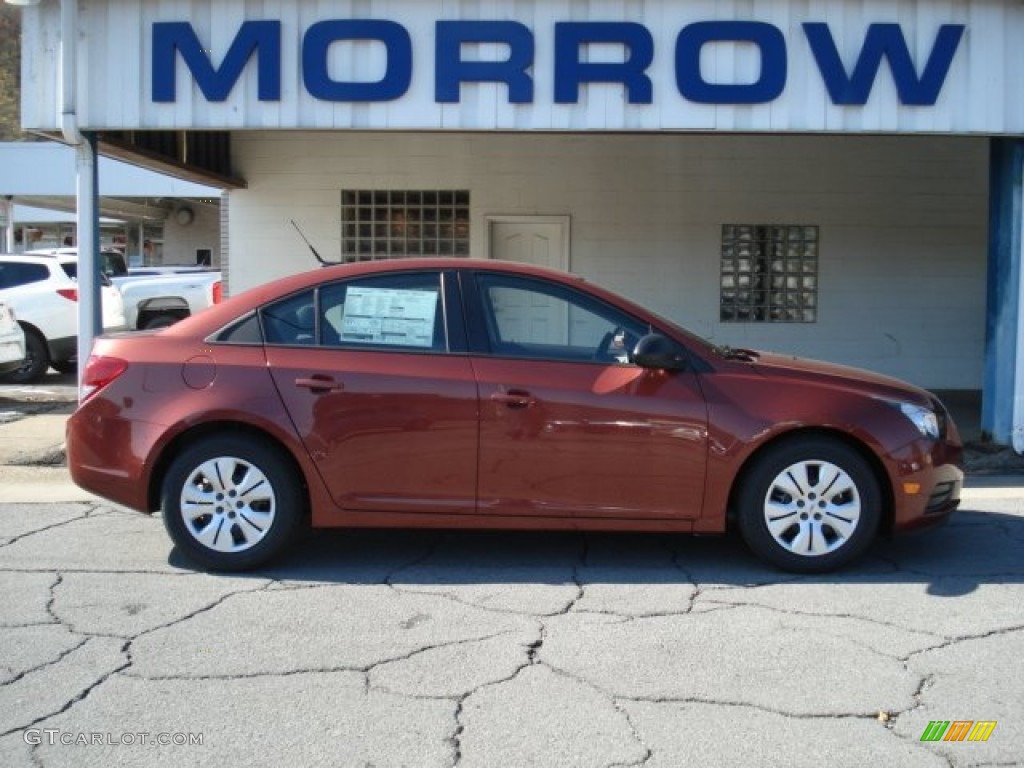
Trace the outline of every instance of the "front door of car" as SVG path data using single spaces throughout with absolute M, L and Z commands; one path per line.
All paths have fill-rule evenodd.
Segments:
M 477 391 L 470 363 L 463 352 L 462 321 L 446 324 L 445 282 L 437 271 L 349 279 L 282 300 L 261 310 L 268 363 L 276 385 L 296 427 L 336 504 L 348 510 L 467 514 L 475 512 L 477 445 Z
M 476 339 L 473 360 L 481 401 L 479 499 L 481 514 L 606 518 L 689 519 L 701 515 L 707 454 L 707 411 L 695 373 L 645 370 L 628 362 L 627 349 L 650 328 L 631 316 L 584 293 L 558 283 L 482 271 L 465 283 L 475 315 L 487 334 Z

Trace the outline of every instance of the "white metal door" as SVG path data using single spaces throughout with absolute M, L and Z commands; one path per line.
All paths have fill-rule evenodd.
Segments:
M 569 269 L 569 216 L 488 216 L 489 258 L 511 261 L 565 271 Z M 504 334 L 518 342 L 541 344 L 566 344 L 569 331 L 569 325 L 563 304 L 535 295 L 531 297 L 531 305 L 528 309 L 520 305 L 524 292 L 504 291 L 492 298 L 496 317 L 505 323 Z

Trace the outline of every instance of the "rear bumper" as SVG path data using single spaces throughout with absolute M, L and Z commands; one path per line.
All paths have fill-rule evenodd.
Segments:
M 88 403 L 76 410 L 68 420 L 66 430 L 67 462 L 72 480 L 81 488 L 119 504 L 139 511 L 150 512 L 146 481 L 147 469 L 144 457 L 163 429 L 143 422 L 127 420 L 118 416 L 109 402 L 101 400 Z

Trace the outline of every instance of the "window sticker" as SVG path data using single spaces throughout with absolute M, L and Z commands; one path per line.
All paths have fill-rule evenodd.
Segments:
M 429 348 L 433 346 L 434 331 L 438 294 L 436 290 L 397 289 L 351 286 L 347 290 L 342 321 L 341 342 Z

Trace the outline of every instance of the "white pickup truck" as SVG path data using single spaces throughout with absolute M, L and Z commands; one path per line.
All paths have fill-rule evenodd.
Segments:
M 128 268 L 122 254 L 115 250 L 102 250 L 100 254 L 101 268 L 122 295 L 126 325 L 130 330 L 166 327 L 222 300 L 222 277 L 220 272 L 212 269 L 189 265 Z M 33 251 L 32 254 L 77 256 L 76 248 Z
M 110 274 L 110 279 L 122 294 L 126 323 L 130 329 L 150 329 L 166 327 L 222 300 L 222 277 L 220 271 L 196 270 L 185 268 L 180 273 L 167 268 L 153 269 L 141 268 L 121 274 Z

